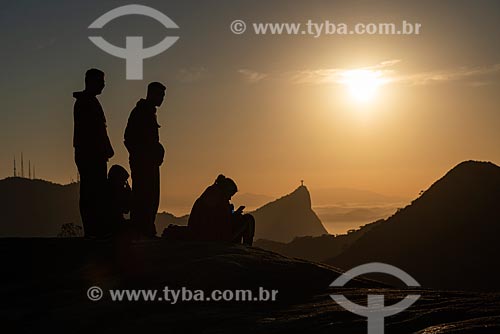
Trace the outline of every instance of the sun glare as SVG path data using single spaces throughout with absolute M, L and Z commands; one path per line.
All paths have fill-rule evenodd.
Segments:
M 349 70 L 342 73 L 341 76 L 342 78 L 340 82 L 344 84 L 347 88 L 352 98 L 357 102 L 368 102 L 373 100 L 376 96 L 378 90 L 381 85 L 385 82 L 380 71 L 376 71 L 361 69 L 357 69 L 355 70 Z

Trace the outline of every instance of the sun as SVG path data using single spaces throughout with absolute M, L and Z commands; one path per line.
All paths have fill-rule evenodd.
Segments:
M 355 69 L 353 70 L 348 70 L 342 73 L 340 82 L 346 86 L 352 98 L 357 102 L 362 103 L 372 101 L 376 96 L 379 88 L 385 81 L 380 71 L 376 71 L 363 69 Z

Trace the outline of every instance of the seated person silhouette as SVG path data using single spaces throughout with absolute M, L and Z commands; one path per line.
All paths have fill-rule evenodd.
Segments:
M 221 241 L 241 243 L 252 246 L 255 229 L 255 221 L 253 216 L 249 214 L 243 214 L 243 206 L 234 212 L 234 207 L 230 202 L 231 197 L 238 191 L 236 184 L 232 179 L 228 178 L 221 174 L 217 178 L 214 184 L 208 187 L 203 193 L 195 202 L 191 211 L 188 222 L 191 238 L 195 240 L 216 241 Z
M 113 165 L 108 172 L 107 186 L 108 208 L 107 206 L 108 219 L 107 223 L 109 228 L 108 229 L 109 235 L 114 235 L 119 232 L 124 230 L 128 220 L 125 219 L 124 214 L 129 213 L 131 201 L 131 189 L 128 183 L 129 174 L 126 169 L 119 165 Z

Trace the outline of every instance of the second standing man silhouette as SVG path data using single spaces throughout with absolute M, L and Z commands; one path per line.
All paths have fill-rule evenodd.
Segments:
M 147 238 L 154 238 L 156 234 L 156 230 L 154 225 L 159 204 L 160 190 L 160 167 L 163 162 L 164 156 L 164 149 L 159 140 L 159 130 L 160 126 L 157 121 L 156 108 L 160 106 L 164 99 L 166 87 L 162 84 L 158 82 L 153 82 L 148 85 L 146 98 L 138 101 L 136 106 L 130 114 L 125 132 L 125 145 L 129 153 L 129 159 L 131 171 L 132 183 L 132 191 L 131 222 L 138 237 Z

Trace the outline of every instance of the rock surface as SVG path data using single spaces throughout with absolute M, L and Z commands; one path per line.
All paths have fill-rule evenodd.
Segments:
M 426 290 L 401 290 L 385 288 L 373 281 L 352 280 L 346 289 L 332 289 L 327 287 L 340 273 L 334 268 L 306 261 L 293 259 L 259 249 L 227 244 L 203 243 L 173 243 L 162 240 L 133 244 L 90 241 L 76 238 L 61 239 L 0 239 L 0 256 L 5 269 L 0 288 L 0 312 L 3 326 L 15 326 L 16 332 L 53 331 L 65 330 L 73 333 L 135 331 L 143 333 L 159 332 L 180 333 L 366 333 L 366 319 L 348 312 L 332 301 L 328 294 L 343 294 L 354 302 L 361 304 L 366 301 L 366 294 L 384 294 L 388 306 L 410 293 L 423 295 L 418 302 L 402 313 L 386 319 L 386 333 L 457 333 L 478 334 L 499 332 L 500 306 L 500 295 Z M 181 302 L 173 305 L 165 301 L 145 302 L 112 302 L 107 289 L 125 288 L 136 289 L 162 289 L 165 284 L 172 288 L 182 286 L 209 291 L 216 289 L 255 289 L 259 287 L 279 290 L 277 302 Z M 94 303 L 87 298 L 87 288 L 99 285 L 105 292 L 103 299 Z

